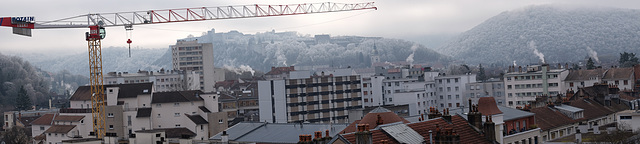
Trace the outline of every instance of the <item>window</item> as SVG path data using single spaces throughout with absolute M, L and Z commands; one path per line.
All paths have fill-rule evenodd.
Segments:
M 176 117 L 179 117 L 180 115 L 180 113 L 174 113 L 175 118 Z
M 570 82 L 569 85 L 571 87 L 575 86 L 574 85 L 573 82 Z
M 459 87 L 457 85 L 455 88 L 455 91 L 459 91 Z
M 509 101 L 508 104 L 509 106 L 513 106 L 513 101 Z
M 460 99 L 460 96 L 458 95 L 456 95 L 456 99 Z
M 223 123 L 223 120 L 221 119 L 220 118 L 218 122 L 220 123 Z
M 507 85 L 507 89 L 512 89 L 512 85 Z
M 450 92 L 451 91 L 451 87 L 447 87 L 447 91 Z
M 392 98 L 389 98 L 389 102 L 392 102 Z
M 180 107 L 180 103 L 174 103 L 174 106 L 178 107 L 179 105 Z
M 448 99 L 452 99 L 451 95 L 448 95 Z
M 628 85 L 628 80 L 625 80 L 623 81 L 624 85 Z
M 175 127 L 181 127 L 181 125 L 180 124 L 176 124 Z
M 456 107 L 460 107 L 460 103 L 456 103 Z
M 459 82 L 458 78 L 453 79 L 455 80 L 455 83 L 458 83 Z
M 107 116 L 110 117 L 114 117 L 114 114 L 112 113 L 108 113 Z
M 45 130 L 45 127 L 41 126 L 40 129 L 41 130 Z
M 632 118 L 632 116 L 620 116 L 620 120 L 631 120 Z
M 450 83 L 450 79 L 447 79 L 447 83 Z
M 617 80 L 616 79 L 614 83 L 616 84 L 614 85 L 619 85 L 619 81 Z
M 113 125 L 109 125 L 109 129 L 113 130 L 114 128 L 114 126 Z
M 156 104 L 156 107 L 161 107 L 161 104 Z
M 448 103 L 448 107 L 452 107 L 452 103 Z
M 444 96 L 440 95 L 440 99 L 443 99 L 443 97 Z

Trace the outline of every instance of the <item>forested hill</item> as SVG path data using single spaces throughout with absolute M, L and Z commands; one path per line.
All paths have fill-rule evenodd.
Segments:
M 588 56 L 597 60 L 608 59 L 617 60 L 619 53 L 626 52 L 640 53 L 640 10 L 593 7 L 574 7 L 559 5 L 538 5 L 504 12 L 489 19 L 484 22 L 452 39 L 446 44 L 437 50 L 441 52 L 468 63 L 506 63 L 510 64 L 514 61 L 520 64 L 540 63 L 540 57 L 544 57 L 547 63 L 584 61 Z
M 30 63 L 23 60 L 19 57 L 13 56 L 7 56 L 0 54 L 0 111 L 9 110 L 13 110 L 17 101 L 15 100 L 18 98 L 21 88 L 25 88 L 23 89 L 26 90 L 26 94 L 29 98 L 29 100 L 35 104 L 46 102 L 49 96 L 50 81 L 44 78 L 45 73 L 43 73 L 35 69 Z

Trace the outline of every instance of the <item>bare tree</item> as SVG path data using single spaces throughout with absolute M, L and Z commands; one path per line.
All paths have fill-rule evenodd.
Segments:
M 26 128 L 17 126 L 15 126 L 10 129 L 6 131 L 3 137 L 3 141 L 7 143 L 8 144 L 24 144 L 28 143 L 29 139 L 29 135 L 28 137 Z

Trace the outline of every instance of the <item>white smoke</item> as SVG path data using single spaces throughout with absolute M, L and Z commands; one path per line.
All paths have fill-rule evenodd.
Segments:
M 285 56 L 284 52 L 281 51 L 283 50 L 278 49 L 275 54 L 276 55 L 276 59 L 279 65 L 280 64 L 281 64 L 285 66 L 288 66 L 286 62 L 287 60 L 286 56 Z
M 237 74 L 242 74 L 244 72 L 250 72 L 252 76 L 255 72 L 250 66 L 246 65 L 240 65 L 239 67 L 235 67 L 231 66 L 225 64 L 224 66 L 223 64 L 223 68 L 228 70 Z
M 407 62 L 411 65 L 409 66 L 413 66 L 414 59 L 414 55 L 416 50 L 418 47 L 417 43 L 416 45 L 415 43 L 411 48 L 412 52 L 406 59 L 406 63 Z
M 540 62 L 545 63 L 544 56 L 544 54 L 540 53 L 535 45 L 535 40 L 534 42 L 533 40 L 529 42 L 529 47 L 534 50 L 534 54 L 538 56 L 538 58 L 542 61 Z
M 597 51 L 596 53 L 592 48 L 588 47 L 587 46 L 587 50 L 588 52 L 590 57 L 594 59 L 597 63 L 600 63 L 599 59 L 597 55 Z
M 517 66 L 515 59 L 513 62 L 513 66 Z

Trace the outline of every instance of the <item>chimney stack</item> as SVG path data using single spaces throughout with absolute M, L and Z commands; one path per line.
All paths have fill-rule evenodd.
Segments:
M 221 136 L 221 141 L 224 143 L 228 143 L 228 135 L 226 131 L 223 131 L 222 135 Z
M 449 113 L 449 109 L 447 108 L 443 110 L 443 114 L 445 115 L 442 116 L 445 121 L 449 123 L 452 123 L 452 118 L 450 114 Z
M 495 124 L 496 123 L 492 122 L 492 116 L 490 116 L 488 115 L 484 124 L 484 128 L 483 130 L 485 135 L 488 140 L 492 142 L 496 141 L 495 128 Z
M 372 134 L 369 130 L 369 125 L 367 124 L 359 124 L 358 127 L 358 131 L 355 133 L 356 137 L 356 144 L 371 144 L 372 142 Z
M 376 125 L 382 125 L 384 122 L 379 114 L 377 116 Z
M 519 66 L 518 68 L 519 72 L 522 72 L 522 66 Z

